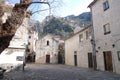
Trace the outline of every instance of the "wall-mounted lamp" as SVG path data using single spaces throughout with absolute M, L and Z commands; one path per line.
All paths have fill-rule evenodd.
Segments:
M 96 50 L 96 53 L 98 53 L 98 50 Z
M 112 44 L 113 49 L 115 46 L 115 44 Z
M 99 51 L 101 48 L 102 47 L 98 47 Z

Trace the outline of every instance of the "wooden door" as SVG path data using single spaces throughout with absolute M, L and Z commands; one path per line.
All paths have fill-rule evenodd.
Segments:
M 112 58 L 112 56 L 111 51 L 107 51 L 103 52 L 104 56 L 104 60 L 105 68 L 106 71 L 113 71 Z
M 77 55 L 74 55 L 74 65 L 77 66 Z
M 89 68 L 93 68 L 93 60 L 92 53 L 88 53 L 88 66 Z
M 46 55 L 46 63 L 50 63 L 50 55 Z

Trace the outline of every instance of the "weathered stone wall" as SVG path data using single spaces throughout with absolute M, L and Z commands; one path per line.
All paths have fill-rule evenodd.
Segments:
M 97 0 L 97 2 L 91 7 L 93 19 L 93 23 L 94 31 L 95 36 L 96 48 L 98 51 L 97 55 L 96 53 L 97 57 L 97 69 L 101 70 L 105 70 L 105 65 L 103 52 L 106 51 L 111 51 L 112 53 L 112 58 L 113 72 L 120 73 L 120 61 L 118 59 L 118 53 L 116 52 L 120 51 L 120 46 L 117 45 L 120 45 L 120 30 L 119 32 L 120 28 L 120 16 L 119 18 L 120 14 L 119 15 L 120 11 L 120 4 L 119 6 L 120 0 L 115 0 L 117 1 L 112 0 L 108 0 L 109 4 L 109 9 L 108 9 L 104 11 L 103 7 L 103 3 L 107 0 Z M 105 35 L 104 32 L 104 30 L 103 25 L 107 24 L 108 22 L 110 25 L 110 33 Z
M 58 46 L 59 46 L 58 42 L 54 39 L 53 40 L 53 36 L 49 35 L 47 35 L 37 41 L 36 46 L 36 63 L 46 63 L 46 55 L 50 55 L 50 63 L 58 63 Z M 47 41 L 49 41 L 49 45 L 47 45 Z

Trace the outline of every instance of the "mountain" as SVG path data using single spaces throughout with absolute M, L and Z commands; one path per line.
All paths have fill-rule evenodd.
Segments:
M 82 27 L 80 28 L 86 27 L 91 24 L 91 13 L 90 12 L 87 12 L 83 13 L 77 16 L 71 15 L 64 17 L 58 17 L 50 16 L 46 17 L 46 19 L 42 22 L 43 30 L 43 34 L 48 34 L 51 33 L 49 34 L 59 35 L 63 38 L 64 38 L 68 37 L 74 33 L 74 29 L 77 27 Z
M 44 32 L 43 31 L 42 27 L 39 21 L 38 21 L 31 19 L 29 21 L 29 28 L 35 30 L 36 30 L 40 33 Z
M 76 28 L 76 26 L 85 27 L 91 24 L 91 19 L 92 17 L 91 12 L 85 12 L 77 16 L 71 15 L 65 17 L 65 19 L 66 19 L 71 22 L 72 22 L 71 26 L 72 24 L 74 27 L 74 24 Z
M 73 29 L 71 27 L 67 22 L 66 24 L 63 18 L 58 18 L 51 16 L 53 17 L 49 17 L 51 18 L 47 21 L 47 20 L 44 21 L 42 25 L 43 25 L 43 32 L 44 34 L 48 34 L 48 33 L 61 36 L 63 38 L 67 37 L 71 34 L 73 33 Z

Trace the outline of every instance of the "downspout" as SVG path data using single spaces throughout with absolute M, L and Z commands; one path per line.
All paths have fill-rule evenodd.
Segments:
M 91 45 L 92 43 L 92 51 L 93 53 L 92 52 L 93 62 L 93 66 L 94 70 L 97 70 L 97 65 L 96 54 L 96 50 L 95 37 L 94 33 L 93 20 L 93 14 L 92 16 L 92 24 L 91 29 L 92 27 L 91 31 L 92 29 L 91 35 L 92 33 Z M 90 8 L 91 13 L 92 15 L 92 8 Z

